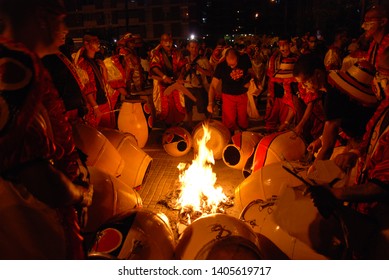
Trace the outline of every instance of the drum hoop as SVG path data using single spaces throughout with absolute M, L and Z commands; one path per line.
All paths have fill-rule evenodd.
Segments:
M 88 259 L 98 257 L 96 258 L 102 259 L 111 260 L 115 260 L 119 259 L 109 254 L 100 252 L 91 252 L 93 253 L 88 253 Z

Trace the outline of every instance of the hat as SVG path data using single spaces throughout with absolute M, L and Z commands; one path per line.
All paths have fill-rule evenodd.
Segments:
M 283 58 L 280 64 L 280 66 L 279 68 L 274 75 L 275 78 L 279 78 L 284 79 L 289 78 L 293 78 L 293 71 L 294 65 L 296 61 L 295 59 L 287 58 Z
M 330 84 L 351 97 L 364 105 L 368 106 L 372 106 L 377 103 L 377 99 L 372 89 L 371 85 L 374 78 L 375 72 L 375 67 L 365 60 L 360 60 L 352 66 L 345 71 L 334 70 L 329 72 L 328 80 Z
M 117 42 L 118 45 L 124 45 L 129 41 L 134 41 L 135 39 L 133 38 L 133 34 L 131 33 L 127 33 L 123 35 Z
M 140 34 L 133 34 L 132 37 L 134 41 L 135 47 L 141 47 L 143 43 L 143 42 L 142 38 Z

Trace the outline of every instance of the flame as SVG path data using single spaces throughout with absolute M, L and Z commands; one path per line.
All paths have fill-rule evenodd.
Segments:
M 179 180 L 181 188 L 180 196 L 177 201 L 177 205 L 181 207 L 181 209 L 192 209 L 193 211 L 202 212 L 216 213 L 220 202 L 226 201 L 227 199 L 226 195 L 224 194 L 221 186 L 214 187 L 217 179 L 215 172 L 214 174 L 211 164 L 215 164 L 213 152 L 207 148 L 206 144 L 210 139 L 211 135 L 207 124 L 203 124 L 204 135 L 201 139 L 197 141 L 198 147 L 198 152 L 194 159 L 189 167 L 184 163 L 180 163 L 177 167 L 180 171 Z

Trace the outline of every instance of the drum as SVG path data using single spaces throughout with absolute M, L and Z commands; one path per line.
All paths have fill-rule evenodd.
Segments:
M 174 235 L 167 218 L 163 213 L 155 213 L 146 209 L 139 208 L 128 211 L 115 217 L 99 228 L 92 246 L 89 251 L 89 259 L 110 259 L 133 260 L 172 260 L 174 257 L 174 250 L 175 246 Z
M 43 203 L 28 192 L 24 186 L 19 184 L 13 184 L 0 177 L 0 218 L 1 222 L 0 239 L 0 259 L 5 260 L 25 260 L 30 259 L 39 260 L 52 260 L 56 259 L 61 260 L 68 258 L 66 245 L 68 241 L 66 237 L 64 224 L 62 222 L 57 210 L 50 207 Z
M 113 129 L 102 129 L 101 131 L 113 145 L 117 150 L 120 154 L 125 163 L 123 170 L 121 174 L 118 178 L 124 181 L 128 185 L 133 188 L 137 188 L 145 183 L 148 174 L 151 167 L 152 158 L 140 148 L 138 147 L 136 138 L 132 134 L 118 131 Z
M 128 132 L 132 134 L 136 137 L 139 147 L 142 148 L 145 146 L 148 140 L 149 133 L 149 129 L 145 114 L 144 113 L 142 105 L 145 101 L 141 99 L 137 100 L 125 100 L 122 104 L 119 114 L 118 119 L 118 129 L 124 132 Z
M 335 236 L 323 226 L 322 222 L 325 222 L 318 212 L 308 195 L 303 195 L 302 191 L 295 188 L 284 187 L 279 197 L 267 200 L 257 199 L 250 202 L 241 212 L 240 219 L 246 222 L 258 235 L 263 255 L 265 259 L 279 259 L 282 255 L 290 259 L 303 260 L 309 259 L 316 260 L 328 259 L 328 256 L 318 253 L 318 251 L 325 252 L 329 252 L 331 247 L 334 253 L 337 249 L 338 259 L 342 253 L 342 247 L 336 248 L 335 241 Z M 318 250 L 313 250 L 314 246 Z M 275 247 L 280 250 L 274 249 Z
M 231 137 L 233 144 L 229 144 L 224 148 L 222 157 L 225 164 L 230 167 L 235 169 L 242 170 L 244 167 L 249 157 L 253 154 L 258 143 L 263 137 L 261 134 L 247 131 L 236 134 Z
M 169 127 L 163 134 L 162 139 L 162 143 L 163 147 L 168 154 L 175 157 L 178 157 L 186 155 L 192 147 L 192 137 L 190 133 L 185 129 L 181 127 Z
M 210 138 L 206 145 L 208 149 L 213 151 L 214 159 L 221 159 L 224 148 L 226 147 L 231 138 L 231 134 L 227 127 L 221 122 L 216 120 L 211 120 L 208 122 L 202 122 L 195 126 L 192 133 L 193 144 L 194 152 L 197 153 L 198 151 L 198 142 L 203 138 L 204 134 L 204 125 L 209 130 L 210 134 Z
M 347 178 L 344 182 L 343 181 L 341 186 L 350 186 L 355 184 L 357 177 L 357 170 L 358 164 L 357 164 L 348 172 L 347 177 Z M 346 150 L 346 146 L 339 146 L 335 147 L 331 156 L 330 160 L 335 160 L 336 157 L 340 154 L 344 153 Z M 338 184 L 337 184 L 333 186 L 336 187 L 337 187 Z
M 274 162 L 278 162 L 283 160 L 292 161 L 303 160 L 306 150 L 306 146 L 304 142 L 301 137 L 297 136 L 292 130 L 287 132 L 280 132 L 271 134 L 264 137 L 260 140 L 258 144 L 254 154 L 253 163 L 251 169 L 245 168 L 245 177 L 258 170 L 264 166 Z
M 122 181 L 94 167 L 89 167 L 91 185 L 93 183 L 94 190 L 92 203 L 88 210 L 88 220 L 84 231 L 88 233 L 96 231 L 101 225 L 114 216 L 138 207 L 142 207 L 142 200 L 138 193 Z
M 121 174 L 125 166 L 125 162 L 117 150 L 105 136 L 95 128 L 85 124 L 76 124 L 73 128 L 73 134 L 76 147 L 80 149 L 82 152 L 88 156 L 86 162 L 87 166 L 96 167 L 103 171 L 116 177 Z
M 182 260 L 215 259 L 224 259 L 228 260 L 239 259 L 261 259 L 261 255 L 259 248 L 258 239 L 256 235 L 248 225 L 236 218 L 225 214 L 212 214 L 197 219 L 184 230 L 178 241 L 176 249 L 176 257 Z
M 278 196 L 283 188 L 288 187 L 294 187 L 303 185 L 303 183 L 291 174 L 285 170 L 282 166 L 285 165 L 298 170 L 302 173 L 306 173 L 308 166 L 303 166 L 297 162 L 277 162 L 265 166 L 253 173 L 241 182 L 235 189 L 235 207 L 240 211 L 252 201 L 257 199 L 266 200 L 270 199 L 274 196 Z

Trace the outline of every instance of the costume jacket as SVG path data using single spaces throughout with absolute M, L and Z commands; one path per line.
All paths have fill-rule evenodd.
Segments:
M 164 91 L 168 85 L 157 79 L 154 79 L 153 90 L 153 100 L 156 112 L 157 118 L 161 120 L 167 120 L 168 117 L 170 122 L 179 122 L 183 120 L 186 114 L 184 96 L 182 92 L 175 90 L 171 93 L 171 96 L 165 96 Z M 174 79 L 177 79 L 181 69 L 185 65 L 185 61 L 175 49 L 172 50 L 171 61 L 161 45 L 158 45 L 151 53 L 150 71 L 153 76 L 153 68 L 158 68 L 166 75 Z M 178 111 L 177 115 L 170 117 L 172 111 Z
M 21 44 L 10 41 L 0 36 L 0 58 L 1 64 L 0 79 L 0 167 L 1 177 L 13 183 L 16 189 L 18 184 L 18 172 L 24 168 L 40 161 L 51 161 L 55 168 L 59 170 L 73 182 L 80 176 L 79 159 L 72 136 L 72 128 L 65 116 L 65 107 L 56 90 L 49 74 L 38 57 Z M 64 206 L 57 209 L 58 219 L 62 222 L 66 238 L 69 243 L 70 250 L 65 258 L 82 258 L 82 251 L 81 244 L 82 238 L 79 234 L 78 221 L 72 206 Z

